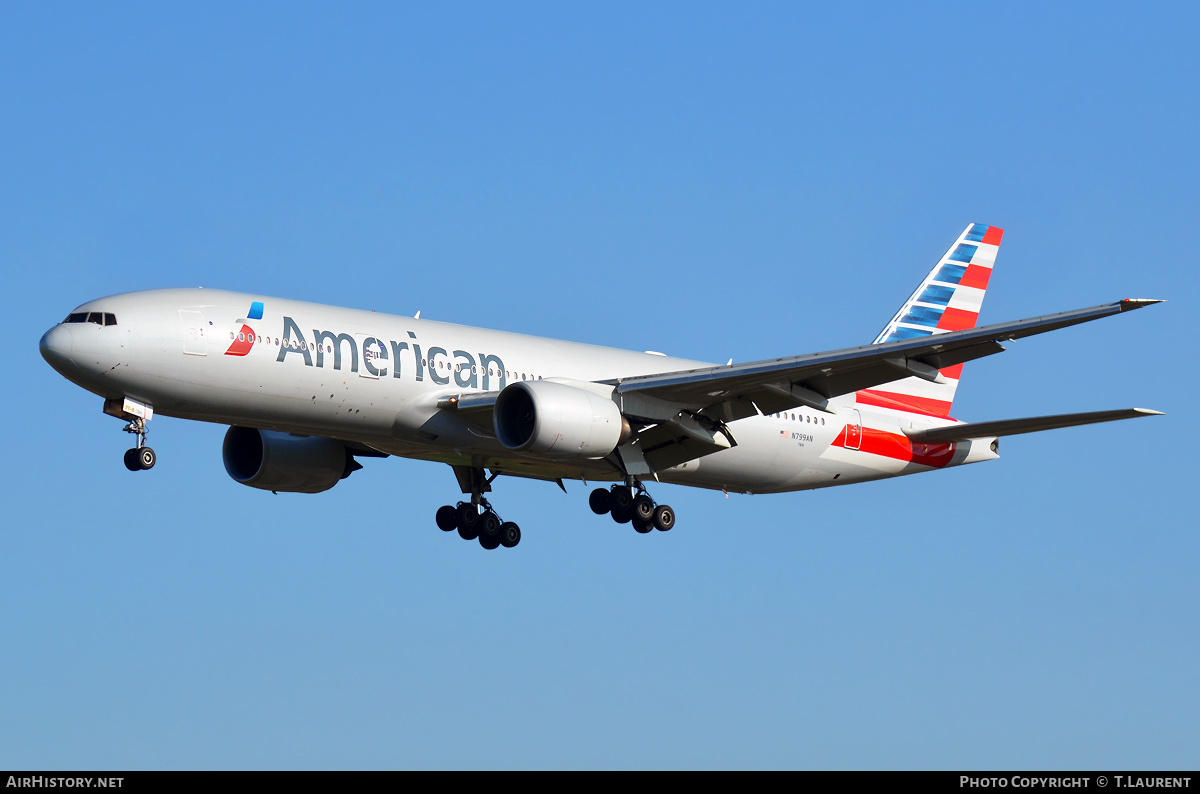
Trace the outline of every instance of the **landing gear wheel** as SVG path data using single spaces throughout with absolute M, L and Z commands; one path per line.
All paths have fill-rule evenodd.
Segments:
M 610 493 L 610 508 L 615 514 L 619 509 L 622 513 L 631 510 L 634 501 L 634 497 L 631 489 L 626 486 L 614 486 Z
M 139 468 L 143 470 L 149 470 L 156 464 L 156 454 L 150 447 L 142 447 L 138 452 L 137 456 Z
M 589 505 L 592 511 L 598 515 L 602 515 L 610 511 L 612 501 L 608 489 L 598 488 L 591 492 L 589 499 Z
M 478 536 L 479 532 L 480 516 L 475 505 L 468 503 L 463 503 L 457 507 L 457 527 L 459 535 L 465 540 L 473 540 Z
M 141 467 L 138 455 L 140 450 L 133 448 L 126 451 L 123 458 L 125 467 L 130 471 L 140 471 Z
M 490 550 L 494 550 L 500 545 L 501 539 L 497 530 L 497 533 L 490 537 L 481 533 L 478 538 L 479 544 L 485 549 Z
M 652 522 L 654 527 L 661 531 L 668 531 L 674 526 L 676 518 L 673 509 L 667 505 L 659 505 L 654 511 Z
M 614 504 L 611 513 L 613 520 L 619 524 L 625 524 L 630 522 L 633 518 L 633 512 L 631 507 L 620 508 Z
M 632 509 L 635 522 L 650 523 L 653 518 L 655 507 L 653 500 L 647 495 L 643 493 L 638 495 L 634 500 Z
M 640 518 L 634 517 L 632 521 L 633 526 L 636 531 L 641 534 L 645 534 L 651 532 L 654 528 L 653 522 L 648 521 L 644 521 Z
M 501 522 L 496 513 L 490 510 L 488 510 L 481 515 L 479 525 L 479 534 L 480 538 L 499 539 Z
M 504 547 L 509 548 L 515 547 L 520 542 L 521 536 L 521 532 L 518 525 L 513 522 L 505 522 L 500 526 L 499 531 L 500 542 Z
M 457 508 L 447 505 L 438 509 L 436 515 L 436 523 L 439 529 L 443 531 L 451 531 L 457 528 Z

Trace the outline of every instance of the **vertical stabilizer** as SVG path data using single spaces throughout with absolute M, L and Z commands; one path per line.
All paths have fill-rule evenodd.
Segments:
M 975 223 L 964 231 L 874 340 L 874 344 L 897 340 L 928 336 L 975 327 L 1003 235 L 1003 228 Z M 857 403 L 934 416 L 948 416 L 962 369 L 961 364 L 940 371 L 943 382 L 936 383 L 913 377 L 909 377 L 856 393 Z

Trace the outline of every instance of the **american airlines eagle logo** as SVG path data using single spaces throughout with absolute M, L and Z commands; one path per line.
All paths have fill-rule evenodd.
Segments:
M 254 330 L 244 323 L 235 335 L 231 333 L 232 342 L 229 348 L 225 351 L 225 355 L 244 356 L 250 352 L 257 338 Z M 262 320 L 265 305 L 259 301 L 253 301 L 247 316 L 247 320 Z

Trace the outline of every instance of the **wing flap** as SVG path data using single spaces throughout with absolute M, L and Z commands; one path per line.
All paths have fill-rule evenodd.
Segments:
M 1164 414 L 1150 409 L 1132 408 L 1105 411 L 1056 415 L 984 422 L 963 423 L 907 433 L 910 440 L 916 443 L 932 443 L 962 441 L 970 439 L 995 437 L 1022 434 L 1082 425 Z

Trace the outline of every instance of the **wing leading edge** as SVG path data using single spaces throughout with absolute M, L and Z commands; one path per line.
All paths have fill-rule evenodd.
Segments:
M 973 439 L 1005 436 L 1148 416 L 1163 415 L 1160 411 L 1138 408 L 1023 418 L 1018 419 L 955 424 L 950 426 L 907 432 L 909 439 L 915 443 L 933 443 L 962 441 Z
M 800 356 L 621 379 L 612 382 L 626 414 L 662 422 L 684 409 L 702 413 L 711 420 L 727 422 L 761 413 L 767 414 L 802 406 L 827 411 L 829 399 L 910 376 L 938 382 L 939 370 L 1004 351 L 1003 343 L 1130 311 L 1162 301 L 1146 299 L 1128 299 L 1093 307 L 916 339 L 907 339 Z

